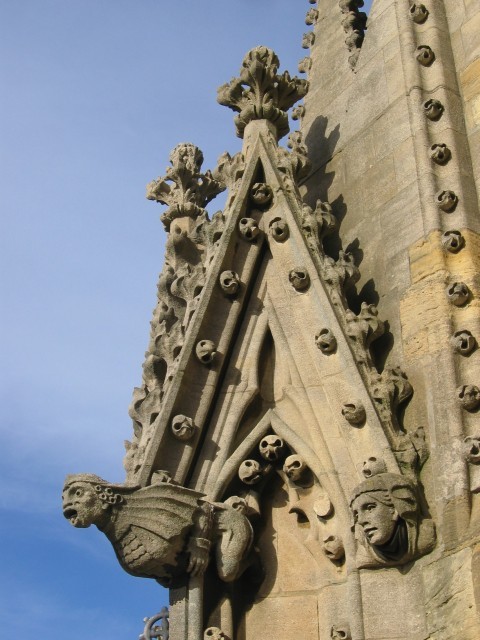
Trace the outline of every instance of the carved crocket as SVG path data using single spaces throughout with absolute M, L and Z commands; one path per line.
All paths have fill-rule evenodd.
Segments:
M 227 582 L 235 580 L 249 564 L 253 533 L 250 523 L 240 508 L 235 508 L 230 504 L 208 502 L 201 493 L 171 483 L 163 482 L 142 488 L 110 484 L 99 477 L 91 474 L 67 475 L 62 495 L 64 516 L 76 527 L 85 528 L 95 524 L 110 540 L 121 566 L 129 573 L 135 576 L 155 578 L 162 586 L 171 587 L 183 582 L 188 574 L 195 575 L 203 573 L 209 563 L 211 550 L 215 558 L 217 571 L 220 578 Z

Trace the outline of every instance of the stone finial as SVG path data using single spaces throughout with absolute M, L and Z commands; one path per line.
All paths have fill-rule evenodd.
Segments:
M 190 143 L 183 143 L 176 146 L 170 154 L 171 167 L 166 168 L 166 175 L 153 181 L 147 185 L 147 199 L 156 201 L 169 207 L 160 217 L 168 232 L 171 223 L 175 218 L 189 217 L 194 219 L 205 213 L 205 206 L 217 195 L 226 188 L 222 183 L 214 179 L 210 171 L 201 174 L 201 168 L 203 161 L 203 154 L 199 148 Z
M 230 108 L 238 113 L 234 120 L 238 136 L 242 138 L 246 127 L 251 121 L 264 119 L 269 121 L 275 125 L 279 139 L 289 132 L 287 110 L 307 94 L 308 82 L 295 77 L 291 78 L 288 72 L 278 75 L 279 59 L 273 51 L 263 46 L 259 46 L 248 52 L 243 61 L 240 76 L 221 86 L 218 90 L 217 99 L 219 103 Z

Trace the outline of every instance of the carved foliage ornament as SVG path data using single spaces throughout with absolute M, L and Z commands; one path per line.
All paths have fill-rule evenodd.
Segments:
M 147 185 L 147 199 L 156 201 L 168 206 L 166 212 L 162 214 L 161 219 L 168 231 L 172 221 L 177 218 L 184 217 L 196 218 L 205 212 L 205 206 L 217 195 L 225 189 L 225 185 L 215 180 L 211 172 L 200 173 L 203 160 L 203 155 L 199 148 L 189 143 L 182 143 L 173 149 L 170 155 L 171 167 L 166 168 L 166 175 L 152 182 Z
M 217 98 L 219 103 L 230 108 L 238 113 L 234 120 L 238 136 L 243 138 L 244 130 L 248 123 L 254 120 L 265 119 L 273 123 L 277 129 L 278 138 L 284 137 L 289 130 L 287 110 L 307 94 L 308 86 L 307 81 L 296 78 L 291 78 L 288 72 L 278 75 L 279 60 L 275 53 L 266 47 L 261 46 L 255 48 L 248 52 L 243 61 L 239 77 L 232 80 L 219 88 Z

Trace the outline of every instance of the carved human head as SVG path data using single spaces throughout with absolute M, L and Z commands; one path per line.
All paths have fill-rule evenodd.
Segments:
M 238 473 L 240 480 L 246 484 L 251 485 L 258 483 L 262 479 L 263 475 L 261 466 L 258 461 L 251 459 L 247 459 L 241 463 Z
M 362 471 L 363 475 L 367 478 L 380 473 L 386 473 L 387 469 L 385 462 L 382 458 L 378 458 L 374 456 L 370 456 L 363 464 Z
M 204 635 L 204 640 L 227 640 L 226 636 L 222 630 L 220 628 L 216 627 L 210 627 L 205 630 Z
M 285 450 L 285 444 L 282 438 L 274 434 L 271 434 L 266 436 L 260 441 L 259 446 L 259 451 L 262 457 L 266 460 L 270 462 L 278 461 L 284 456 Z
M 294 482 L 301 482 L 304 478 L 308 471 L 308 467 L 306 463 L 302 457 L 297 454 L 294 454 L 287 457 L 284 464 L 283 469 L 288 478 Z
M 336 350 L 337 344 L 336 338 L 331 330 L 327 328 L 323 328 L 319 331 L 318 331 L 315 337 L 315 344 L 323 353 L 328 354 L 332 353 Z
M 325 554 L 331 561 L 339 561 L 344 557 L 345 553 L 343 542 L 338 536 L 334 535 L 329 535 L 323 539 L 323 543 L 322 547 Z
M 214 359 L 217 352 L 215 343 L 210 340 L 200 340 L 196 346 L 196 354 L 198 359 L 204 364 L 208 364 L 212 363 Z
M 226 270 L 221 273 L 219 279 L 219 283 L 222 290 L 227 296 L 233 296 L 237 294 L 240 288 L 240 281 L 238 275 L 234 271 L 230 270 Z
M 171 427 L 172 432 L 175 438 L 182 441 L 186 441 L 191 439 L 195 433 L 195 426 L 193 421 L 190 417 L 180 414 L 175 416 L 172 420 Z
M 332 640 L 351 640 L 351 635 L 349 626 L 346 622 L 342 624 L 337 624 L 332 626 L 330 635 Z
M 305 291 L 309 287 L 310 283 L 310 277 L 306 269 L 302 267 L 296 267 L 289 272 L 289 280 L 295 290 L 300 291 Z
M 268 184 L 264 183 L 255 183 L 251 189 L 251 197 L 254 204 L 260 207 L 265 207 L 271 202 L 273 194 L 272 190 Z
M 238 228 L 241 235 L 244 239 L 250 242 L 256 239 L 260 232 L 257 221 L 250 217 L 244 217 L 239 220 Z
M 392 541 L 397 529 L 400 519 L 412 526 L 416 526 L 418 522 L 418 503 L 414 486 L 408 479 L 400 475 L 387 473 L 379 473 L 369 478 L 356 487 L 353 493 L 350 503 L 355 525 L 360 528 L 367 543 L 374 548 L 383 547 Z M 407 548 L 397 550 L 399 554 L 406 554 Z
M 480 407 L 480 389 L 475 385 L 463 385 L 457 389 L 457 395 L 459 402 L 464 409 L 468 411 L 474 411 Z
M 111 506 L 123 502 L 123 497 L 114 491 L 102 478 L 92 474 L 78 474 L 67 476 L 62 493 L 63 513 L 73 526 L 79 528 L 86 528 L 94 524 L 100 527 L 106 520 Z
M 279 217 L 275 217 L 269 225 L 269 230 L 271 234 L 275 241 L 279 242 L 283 242 L 288 238 L 289 234 L 289 230 L 288 223 L 284 219 Z

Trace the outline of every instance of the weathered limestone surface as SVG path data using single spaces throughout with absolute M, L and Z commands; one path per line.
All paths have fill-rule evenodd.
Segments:
M 64 489 L 64 514 L 76 528 L 95 524 L 110 539 L 122 567 L 133 575 L 153 578 L 171 588 L 170 636 L 171 640 L 253 640 L 259 637 L 358 640 L 472 640 L 480 638 L 480 349 L 480 223 L 478 194 L 480 153 L 479 4 L 474 0 L 374 0 L 367 24 L 360 0 L 309 0 L 303 46 L 310 54 L 298 64 L 307 81 L 279 71 L 277 54 L 263 46 L 247 53 L 238 76 L 218 89 L 218 101 L 233 110 L 236 133 L 244 140 L 240 154 L 222 154 L 214 171 L 202 170 L 203 155 L 192 143 L 181 143 L 172 152 L 166 175 L 148 184 L 147 197 L 167 206 L 160 216 L 169 234 L 141 382 L 132 400 L 133 437 L 126 445 L 126 484 L 117 487 L 89 473 L 68 477 Z M 210 217 L 205 205 L 224 189 L 229 189 L 225 209 Z M 289 132 L 288 109 L 301 128 L 288 136 L 286 148 L 278 143 Z M 168 624 L 165 613 L 146 620 L 145 639 L 157 621 Z

